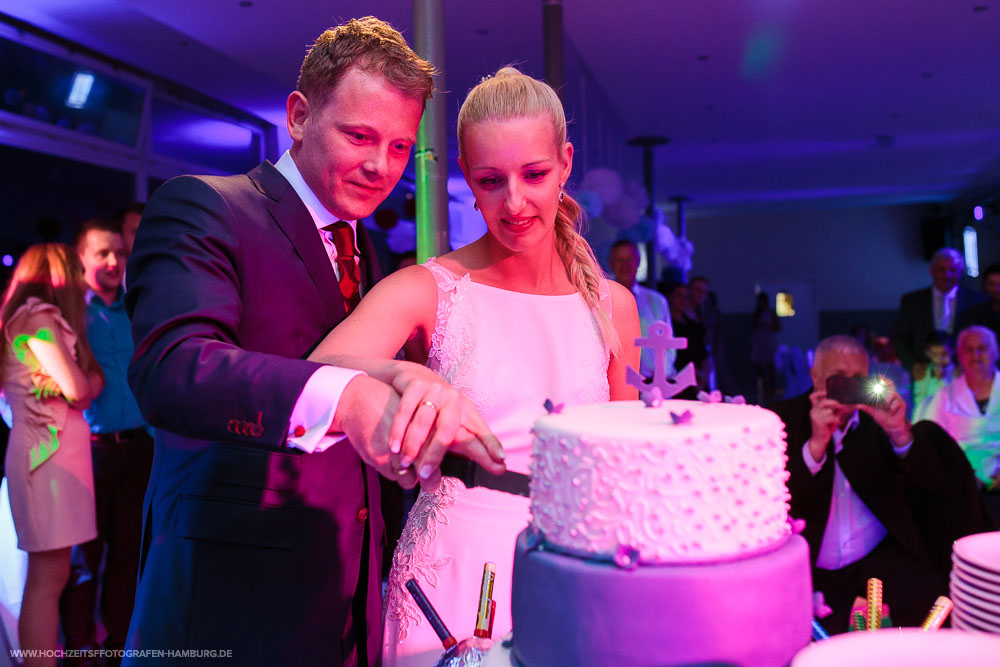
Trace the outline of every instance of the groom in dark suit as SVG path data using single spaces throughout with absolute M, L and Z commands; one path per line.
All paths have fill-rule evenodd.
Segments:
M 180 177 L 159 187 L 146 208 L 129 264 L 127 300 L 136 347 L 128 378 L 146 419 L 159 430 L 145 508 L 139 587 L 128 642 L 128 649 L 227 651 L 238 665 L 378 665 L 381 635 L 380 563 L 383 538 L 377 471 L 407 487 L 417 483 L 412 468 L 401 469 L 396 438 L 389 444 L 389 426 L 397 415 L 408 423 L 406 440 L 426 441 L 417 470 L 434 469 L 454 438 L 451 413 L 463 401 L 439 385 L 435 398 L 416 382 L 394 388 L 365 375 L 303 360 L 307 354 L 352 308 L 381 274 L 360 219 L 370 215 L 392 190 L 405 167 L 432 84 L 432 65 L 418 57 L 390 25 L 371 17 L 351 21 L 321 35 L 304 60 L 297 89 L 287 100 L 287 126 L 294 145 L 275 165 L 266 162 L 246 175 L 230 177 Z M 477 436 L 463 451 L 495 472 L 503 469 L 493 458 L 499 445 L 485 427 L 462 424 Z

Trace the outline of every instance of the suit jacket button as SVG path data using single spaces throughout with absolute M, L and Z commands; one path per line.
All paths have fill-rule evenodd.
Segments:
M 359 522 L 364 522 L 368 517 L 369 512 L 368 508 L 364 507 L 357 511 L 356 517 Z

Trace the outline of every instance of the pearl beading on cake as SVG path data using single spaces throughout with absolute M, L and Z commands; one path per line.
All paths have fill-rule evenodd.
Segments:
M 540 419 L 536 425 L 532 475 L 532 527 L 542 533 L 547 546 L 582 556 L 612 559 L 622 553 L 637 552 L 640 563 L 670 563 L 726 560 L 758 552 L 779 542 L 790 534 L 784 430 L 776 415 L 755 406 L 682 404 L 695 414 L 688 424 L 650 424 L 648 409 L 636 401 L 634 413 L 620 403 L 578 407 Z M 612 419 L 622 427 L 615 435 L 594 435 L 589 425 L 603 418 Z M 662 410 L 680 402 L 668 401 Z

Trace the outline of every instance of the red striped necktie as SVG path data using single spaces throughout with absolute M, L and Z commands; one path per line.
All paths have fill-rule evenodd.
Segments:
M 340 277 L 339 282 L 340 290 L 344 299 L 346 310 L 349 315 L 360 301 L 360 273 L 358 264 L 355 258 L 357 254 L 354 238 L 354 232 L 350 224 L 344 221 L 339 221 L 322 229 L 332 233 L 333 241 L 337 251 L 336 261 Z

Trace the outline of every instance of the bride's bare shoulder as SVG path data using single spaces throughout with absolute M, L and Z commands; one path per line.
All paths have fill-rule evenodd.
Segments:
M 478 243 L 475 242 L 436 258 L 436 262 L 446 269 L 459 276 L 470 274 L 474 276 L 485 268 L 487 261 Z

